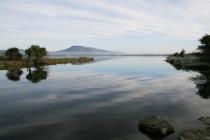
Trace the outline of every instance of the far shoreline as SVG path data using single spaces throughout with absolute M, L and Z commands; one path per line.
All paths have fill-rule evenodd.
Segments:
M 25 68 L 31 67 L 44 66 L 52 65 L 63 64 L 82 64 L 89 63 L 94 61 L 94 58 L 90 57 L 86 57 L 70 58 L 71 57 L 67 58 L 52 58 L 48 57 L 50 58 L 43 58 L 39 64 L 38 65 L 30 62 L 30 65 L 27 60 L 28 59 L 14 60 L 6 60 L 0 59 L 0 70 L 11 70 Z

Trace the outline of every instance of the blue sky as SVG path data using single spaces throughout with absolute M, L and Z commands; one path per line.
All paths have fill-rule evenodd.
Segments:
M 0 0 L 0 49 L 5 49 L 11 47 L 27 48 L 32 44 L 37 44 L 52 51 L 67 48 L 73 45 L 83 45 L 103 49 L 133 53 L 169 53 L 181 50 L 182 48 L 191 51 L 197 47 L 199 38 L 203 35 L 210 32 L 210 0 L 180 0 L 49 0 Z

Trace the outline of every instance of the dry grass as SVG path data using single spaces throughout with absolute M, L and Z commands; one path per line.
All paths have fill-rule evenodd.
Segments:
M 39 64 L 42 65 L 49 65 L 66 64 L 70 63 L 73 64 L 80 64 L 89 63 L 95 60 L 92 58 L 85 57 L 81 57 L 79 58 L 45 58 L 41 60 Z M 17 69 L 28 67 L 28 64 L 26 59 L 19 60 L 13 61 L 15 60 L 9 60 L 1 59 L 0 62 L 0 70 Z M 30 63 L 30 66 L 34 67 L 34 63 L 32 63 L 34 62 Z

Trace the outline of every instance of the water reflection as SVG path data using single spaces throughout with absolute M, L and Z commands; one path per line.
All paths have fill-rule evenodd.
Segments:
M 38 83 L 42 81 L 42 80 L 46 80 L 48 75 L 48 69 L 45 67 L 37 67 L 33 68 L 29 67 L 28 69 L 27 67 L 27 71 L 28 73 L 26 75 L 26 79 L 32 82 L 33 83 Z M 7 79 L 11 81 L 19 81 L 22 74 L 23 74 L 23 70 L 21 69 L 17 69 L 19 70 L 8 70 L 6 74 Z
M 201 98 L 206 99 L 210 98 L 210 70 L 201 68 L 184 68 L 184 67 L 180 65 L 176 65 L 170 64 L 175 68 L 177 69 L 175 70 L 180 70 L 191 71 L 198 72 L 198 75 L 190 78 L 195 84 L 197 89 L 197 96 L 198 94 Z
M 21 76 L 23 73 L 22 69 L 17 69 L 19 70 L 8 70 L 6 74 L 6 76 L 9 80 L 14 81 L 19 81 Z
M 195 77 L 191 78 L 194 83 L 196 84 L 197 92 L 198 95 L 205 99 L 210 98 L 210 70 L 206 70 L 208 71 L 199 71 L 200 75 L 199 75 Z
M 28 68 L 28 72 L 29 72 L 26 77 L 26 79 L 27 79 L 33 83 L 37 83 L 43 80 L 46 80 L 48 75 L 48 73 L 47 69 L 46 69 L 43 67 L 37 67 L 33 70 L 30 68 Z
M 21 77 L 22 82 L 12 83 L 5 79 L 5 71 L 1 71 L 0 76 L 0 87 L 1 91 L 0 98 L 0 139 L 7 140 L 44 140 L 48 139 L 53 140 L 64 140 L 69 139 L 82 140 L 86 139 L 97 140 L 117 140 L 121 139 L 138 140 L 150 140 L 148 137 L 139 132 L 137 124 L 140 120 L 148 116 L 156 115 L 167 120 L 175 127 L 176 131 L 175 133 L 165 138 L 165 140 L 176 140 L 179 133 L 182 129 L 202 125 L 195 118 L 199 116 L 205 116 L 210 113 L 209 107 L 210 103 L 197 97 L 194 93 L 195 89 L 194 84 L 187 79 L 193 74 L 174 70 L 172 67 L 164 62 L 164 58 L 132 58 L 117 59 L 79 66 L 65 65 L 50 66 L 50 74 L 46 81 L 36 85 L 26 81 L 25 77 L 29 74 L 29 70 L 23 69 L 23 73 Z M 33 73 L 38 68 L 31 68 L 31 78 Z

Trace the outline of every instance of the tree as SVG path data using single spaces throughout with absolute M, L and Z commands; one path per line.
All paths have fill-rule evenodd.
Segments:
M 47 53 L 46 48 L 41 47 L 37 45 L 32 45 L 31 47 L 25 50 L 25 52 L 28 56 L 28 60 L 30 61 L 31 59 L 35 62 L 37 63 L 38 62 L 45 56 L 47 55 Z
M 179 53 L 177 52 L 171 55 L 174 56 L 176 57 L 179 56 Z
M 201 44 L 197 49 L 200 50 L 203 55 L 209 55 L 210 53 L 210 35 L 207 34 L 205 35 L 199 40 Z
M 183 48 L 179 55 L 181 57 L 183 57 L 185 54 L 186 53 L 184 49 Z
M 17 60 L 22 58 L 22 53 L 21 55 L 18 48 L 9 48 L 9 49 L 5 51 L 5 57 L 6 55 L 7 59 L 12 60 Z

